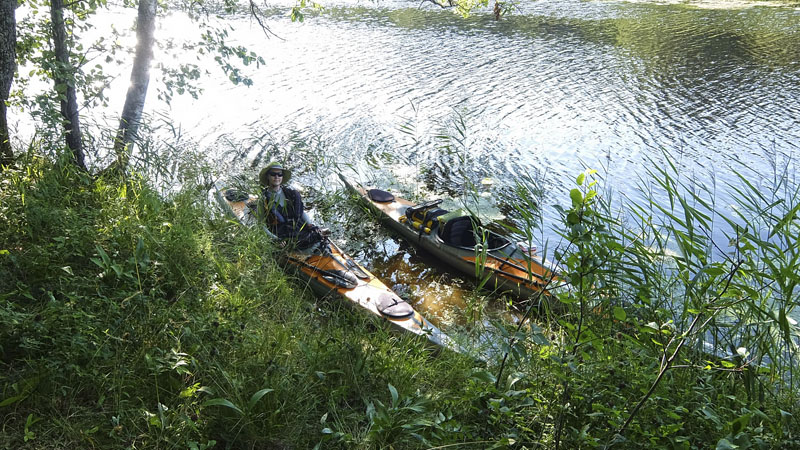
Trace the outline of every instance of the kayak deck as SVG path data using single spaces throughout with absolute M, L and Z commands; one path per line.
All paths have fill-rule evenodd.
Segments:
M 365 268 L 357 263 L 326 237 L 322 237 L 319 242 L 304 250 L 289 248 L 279 258 L 282 265 L 310 285 L 313 291 L 319 296 L 335 296 L 347 300 L 350 305 L 366 311 L 372 315 L 386 320 L 394 327 L 426 338 L 436 345 L 459 351 L 458 346 L 446 335 Z M 254 212 L 258 200 L 256 196 L 231 189 L 217 189 L 216 198 L 226 212 L 244 225 L 257 226 L 258 222 Z M 271 233 L 265 227 L 265 231 L 273 237 Z

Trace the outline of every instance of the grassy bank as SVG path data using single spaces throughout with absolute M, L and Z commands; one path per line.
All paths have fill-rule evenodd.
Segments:
M 697 274 L 693 261 L 677 267 L 635 261 L 634 255 L 654 257 L 654 244 L 609 229 L 613 222 L 583 179 L 564 214 L 567 243 L 560 255 L 570 287 L 558 294 L 565 307 L 558 316 L 538 318 L 538 326 L 510 331 L 505 343 L 511 356 L 501 372 L 499 361 L 479 365 L 470 358 L 447 352 L 436 354 L 419 339 L 400 335 L 338 303 L 317 298 L 274 264 L 275 251 L 263 234 L 240 227 L 217 214 L 199 180 L 187 179 L 179 192 L 163 197 L 144 178 L 93 178 L 64 163 L 29 154 L 0 175 L 0 427 L 0 448 L 377 448 L 712 448 L 799 448 L 796 385 L 796 360 L 759 360 L 759 365 L 699 351 L 693 320 L 719 318 L 709 312 L 742 305 L 747 279 L 755 274 L 708 262 Z M 671 296 L 697 299 L 696 312 L 674 309 L 661 300 Z M 786 341 L 776 340 L 778 352 L 796 338 L 791 327 Z M 783 290 L 794 303 L 794 285 Z
M 2 314 L 0 388 L 2 392 L 0 448 L 106 448 L 203 447 L 216 440 L 218 446 L 310 448 L 324 438 L 325 420 L 343 425 L 359 440 L 381 443 L 381 432 L 366 433 L 366 407 L 379 401 L 391 405 L 390 382 L 402 397 L 423 400 L 417 389 L 439 391 L 451 382 L 460 386 L 463 360 L 447 355 L 433 359 L 422 343 L 398 335 L 335 304 L 312 297 L 301 285 L 293 284 L 273 262 L 273 249 L 261 233 L 253 233 L 212 214 L 204 192 L 187 183 L 183 191 L 164 201 L 142 180 L 95 180 L 66 166 L 35 158 L 22 170 L 4 172 L 2 188 Z

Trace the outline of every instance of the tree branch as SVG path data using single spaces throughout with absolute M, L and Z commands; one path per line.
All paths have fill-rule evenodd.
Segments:
M 421 3 L 430 3 L 434 5 L 438 6 L 443 9 L 447 9 L 452 8 L 457 6 L 457 1 L 451 0 L 446 0 L 446 2 L 437 0 L 422 0 Z
M 284 40 L 284 39 L 277 35 L 265 24 L 263 22 L 261 18 L 262 13 L 258 7 L 255 4 L 253 0 L 250 0 L 249 5 L 250 3 L 250 9 L 252 17 L 255 18 L 265 35 L 266 35 L 268 39 L 271 35 L 279 39 Z
M 674 340 L 669 343 L 665 348 L 659 373 L 651 386 L 647 392 L 634 407 L 625 423 L 618 429 L 617 434 L 622 435 L 626 429 L 631 423 L 641 408 L 652 395 L 665 374 L 677 357 L 680 351 L 686 342 L 689 336 L 693 334 L 695 328 L 703 316 L 703 313 L 698 313 L 693 320 L 689 328 L 680 339 L 671 356 L 666 358 L 668 347 Z M 724 288 L 716 295 L 714 301 L 718 300 L 728 289 L 734 276 L 743 262 L 739 260 L 729 272 Z

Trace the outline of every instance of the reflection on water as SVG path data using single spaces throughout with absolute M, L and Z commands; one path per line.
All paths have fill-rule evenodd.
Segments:
M 270 25 L 285 41 L 252 40 L 255 32 L 238 37 L 260 47 L 268 66 L 254 74 L 256 89 L 223 89 L 213 108 L 198 108 L 215 113 L 202 118 L 208 130 L 206 144 L 218 145 L 221 136 L 245 146 L 244 158 L 251 161 L 264 155 L 264 137 L 286 141 L 289 132 L 326 139 L 327 160 L 364 167 L 370 164 L 402 173 L 415 173 L 431 191 L 462 195 L 466 182 L 489 176 L 497 180 L 495 191 L 502 197 L 522 174 L 545 173 L 555 199 L 565 197 L 566 182 L 586 166 L 606 168 L 609 182 L 624 194 L 637 198 L 633 174 L 642 175 L 651 158 L 660 160 L 664 151 L 674 157 L 689 177 L 705 183 L 713 169 L 719 182 L 733 181 L 728 166 L 748 167 L 760 172 L 770 170 L 763 154 L 793 154 L 800 140 L 796 117 L 800 114 L 800 14 L 792 8 L 765 8 L 698 10 L 679 5 L 565 2 L 531 3 L 526 11 L 497 22 L 483 15 L 463 20 L 445 11 L 424 11 L 401 3 L 330 7 L 326 15 L 297 26 L 276 15 Z M 436 140 L 435 134 L 457 134 L 456 123 L 463 119 L 467 133 L 457 145 Z
M 438 322 L 458 323 L 462 316 L 451 314 L 456 310 L 464 311 L 466 307 L 466 299 L 474 288 L 464 285 L 463 281 L 442 270 L 431 258 L 420 258 L 415 250 L 403 244 L 399 245 L 393 238 L 382 233 L 370 237 L 384 247 L 397 247 L 390 253 L 384 253 L 384 257 L 367 253 L 363 255 L 365 263 L 400 295 L 431 317 L 435 317 Z

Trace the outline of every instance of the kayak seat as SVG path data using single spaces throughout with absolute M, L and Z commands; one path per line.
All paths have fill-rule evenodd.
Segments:
M 488 230 L 476 231 L 475 226 L 480 226 L 480 221 L 462 209 L 458 209 L 438 217 L 439 224 L 438 233 L 439 238 L 448 245 L 471 249 L 478 245 L 476 239 L 485 239 L 485 242 L 481 242 L 485 247 L 487 251 L 495 251 L 507 247 L 511 242 L 506 238 Z
M 461 247 L 466 247 L 473 248 L 476 244 L 473 220 L 469 215 L 451 218 L 445 222 L 443 227 L 440 228 L 439 235 L 443 242 L 449 245 Z
M 370 189 L 367 193 L 370 199 L 376 202 L 381 203 L 388 203 L 394 201 L 395 197 L 389 192 L 378 189 Z
M 231 202 L 247 201 L 249 199 L 249 195 L 247 193 L 233 189 L 229 189 L 224 192 L 225 199 Z

